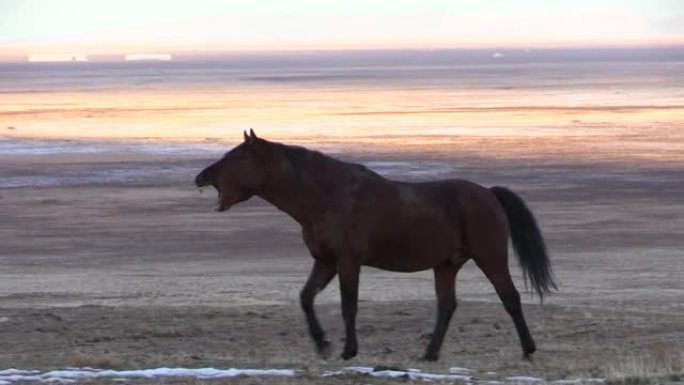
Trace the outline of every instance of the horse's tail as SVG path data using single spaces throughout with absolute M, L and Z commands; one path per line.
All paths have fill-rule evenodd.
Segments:
M 509 223 L 513 247 L 518 258 L 526 285 L 528 280 L 543 302 L 544 294 L 550 294 L 551 288 L 557 289 L 551 269 L 551 265 L 543 238 L 540 230 L 533 215 L 522 199 L 516 194 L 507 188 L 497 186 L 490 188 L 503 207 Z

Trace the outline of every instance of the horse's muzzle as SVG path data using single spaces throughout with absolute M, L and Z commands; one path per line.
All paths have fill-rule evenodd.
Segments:
M 195 184 L 198 188 L 206 186 L 212 184 L 211 180 L 207 177 L 206 173 L 202 172 L 203 173 L 198 174 L 195 179 Z

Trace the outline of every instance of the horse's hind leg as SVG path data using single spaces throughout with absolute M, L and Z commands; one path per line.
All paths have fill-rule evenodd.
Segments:
M 536 345 L 530 334 L 528 327 L 523 314 L 519 293 L 515 287 L 509 272 L 507 261 L 507 251 L 502 255 L 493 255 L 495 258 L 484 260 L 475 257 L 474 260 L 490 281 L 494 287 L 506 310 L 513 320 L 518 334 L 523 352 L 525 358 L 529 358 L 531 354 L 536 351 Z
M 344 360 L 350 359 L 356 356 L 358 351 L 358 347 L 356 331 L 356 318 L 358 303 L 358 293 L 360 269 L 361 265 L 351 258 L 343 258 L 338 261 L 338 268 L 341 298 L 342 314 L 345 325 L 345 343 L 341 357 Z
M 439 357 L 439 353 L 452 316 L 457 306 L 455 294 L 455 277 L 458 271 L 463 264 L 455 265 L 450 261 L 434 268 L 435 287 L 437 298 L 438 312 L 435 327 L 429 344 L 423 359 L 430 361 L 436 361 Z
M 325 334 L 320 325 L 314 311 L 314 299 L 317 294 L 325 288 L 334 277 L 336 273 L 336 268 L 334 264 L 329 264 L 316 260 L 307 282 L 300 293 L 300 301 L 301 307 L 305 314 L 308 325 L 310 335 L 316 346 L 318 354 L 325 358 L 330 355 L 329 343 L 325 338 Z

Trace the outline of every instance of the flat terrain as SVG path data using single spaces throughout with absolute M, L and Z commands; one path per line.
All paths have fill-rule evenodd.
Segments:
M 326 362 L 315 357 L 296 299 L 305 280 L 312 261 L 302 244 L 296 222 L 256 198 L 220 215 L 211 211 L 216 194 L 209 190 L 200 195 L 191 183 L 194 174 L 213 159 L 188 156 L 131 156 L 123 154 L 56 156 L 1 156 L 0 178 L 71 178 L 69 183 L 48 183 L 38 187 L 6 187 L 0 191 L 0 368 L 112 367 L 117 368 L 182 367 L 337 368 L 345 365 L 415 367 L 442 373 L 454 365 L 469 368 L 481 373 L 497 372 L 496 376 L 535 375 L 549 380 L 681 372 L 684 359 L 684 198 L 684 170 L 672 163 L 637 167 L 628 162 L 596 163 L 487 159 L 365 153 L 342 157 L 375 166 L 399 165 L 388 176 L 414 180 L 430 178 L 420 170 L 401 173 L 401 161 L 440 166 L 439 177 L 461 177 L 489 185 L 507 185 L 521 194 L 536 214 L 547 239 L 560 289 L 541 305 L 532 295 L 523 295 L 526 315 L 539 349 L 533 362 L 523 362 L 513 326 L 482 273 L 470 262 L 459 274 L 457 288 L 460 305 L 450 327 L 440 363 L 418 363 L 434 321 L 435 309 L 431 272 L 405 274 L 366 269 L 362 274 L 359 317 L 360 355 L 348 363 L 336 358 Z M 338 355 L 342 344 L 342 324 L 335 280 L 316 300 L 319 314 Z M 77 177 L 95 171 L 153 170 L 134 180 L 79 181 Z M 521 292 L 524 288 L 515 259 L 510 262 Z

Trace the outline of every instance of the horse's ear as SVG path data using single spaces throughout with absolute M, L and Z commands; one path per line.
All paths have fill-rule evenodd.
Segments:
M 250 128 L 250 130 L 249 134 L 245 131 L 243 131 L 244 139 L 245 143 L 250 144 L 256 143 L 257 139 L 257 137 L 253 129 Z

